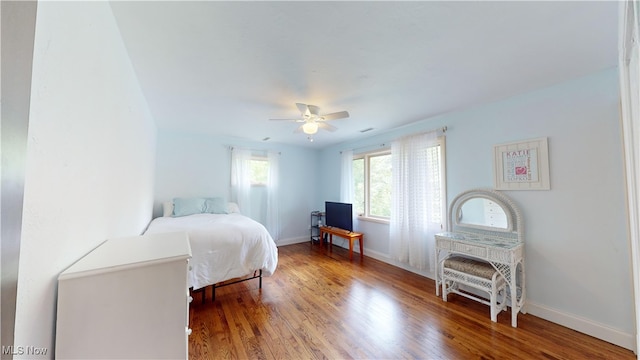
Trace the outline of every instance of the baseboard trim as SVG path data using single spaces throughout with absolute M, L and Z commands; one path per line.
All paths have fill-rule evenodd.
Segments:
M 391 258 L 387 255 L 379 252 L 368 250 L 365 247 L 364 252 L 365 255 L 375 259 L 386 263 L 403 269 L 434 280 L 435 278 L 434 274 L 430 271 L 426 270 L 420 270 L 412 267 L 407 264 L 397 261 Z
M 310 242 L 310 238 L 308 236 L 306 237 L 298 237 L 282 239 L 279 239 L 276 243 L 277 246 L 282 246 L 300 243 L 306 242 Z
M 635 336 L 594 321 L 572 314 L 556 310 L 543 305 L 532 302 L 527 300 L 525 305 L 527 313 L 566 327 L 586 334 L 636 352 Z

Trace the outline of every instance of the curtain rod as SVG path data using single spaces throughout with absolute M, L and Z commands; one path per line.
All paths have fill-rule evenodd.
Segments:
M 446 133 L 447 129 L 448 129 L 447 126 L 442 126 L 442 127 L 431 130 L 421 132 L 408 135 L 404 135 L 407 136 L 411 136 L 425 134 L 433 132 L 439 132 Z M 364 146 L 356 148 L 350 149 L 348 150 L 356 151 L 354 150 L 359 150 L 374 147 L 377 145 L 368 145 L 369 146 Z M 386 142 L 381 144 L 380 144 L 376 146 L 381 148 L 387 146 Z M 391 140 L 394 141 L 398 139 L 398 138 Z M 340 155 L 342 152 L 344 151 L 340 151 Z

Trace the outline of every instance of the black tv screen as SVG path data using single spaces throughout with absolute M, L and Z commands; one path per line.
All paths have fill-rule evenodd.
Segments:
M 352 204 L 336 202 L 325 201 L 325 225 L 342 229 L 350 231 L 354 231 L 353 230 Z

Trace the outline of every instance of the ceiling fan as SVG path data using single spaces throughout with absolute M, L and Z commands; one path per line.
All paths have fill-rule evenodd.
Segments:
M 295 133 L 304 132 L 305 134 L 312 135 L 317 133 L 318 129 L 323 129 L 332 132 L 337 131 L 336 127 L 326 123 L 327 121 L 345 118 L 349 118 L 349 113 L 345 111 L 336 112 L 322 115 L 319 114 L 320 110 L 318 106 L 300 103 L 296 103 L 297 108 L 301 112 L 302 118 L 286 119 L 269 119 L 273 121 L 291 121 L 299 123 L 303 123 L 293 132 Z

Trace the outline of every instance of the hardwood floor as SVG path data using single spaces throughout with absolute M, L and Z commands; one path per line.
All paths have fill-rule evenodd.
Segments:
M 306 243 L 279 247 L 279 266 L 273 276 L 264 278 L 262 290 L 258 289 L 258 282 L 254 280 L 216 289 L 216 302 L 211 302 L 211 292 L 208 288 L 206 304 L 200 302 L 201 293 L 196 293 L 190 308 L 190 326 L 193 331 L 189 339 L 189 359 L 196 359 L 418 359 L 635 359 L 633 352 L 527 314 L 519 314 L 518 328 L 510 327 L 510 311 L 498 314 L 498 323 L 491 323 L 489 316 L 489 307 L 454 294 L 445 302 L 435 295 L 434 281 L 367 257 L 361 263 L 356 255 L 350 263 L 348 251 L 334 246 L 332 251 Z

